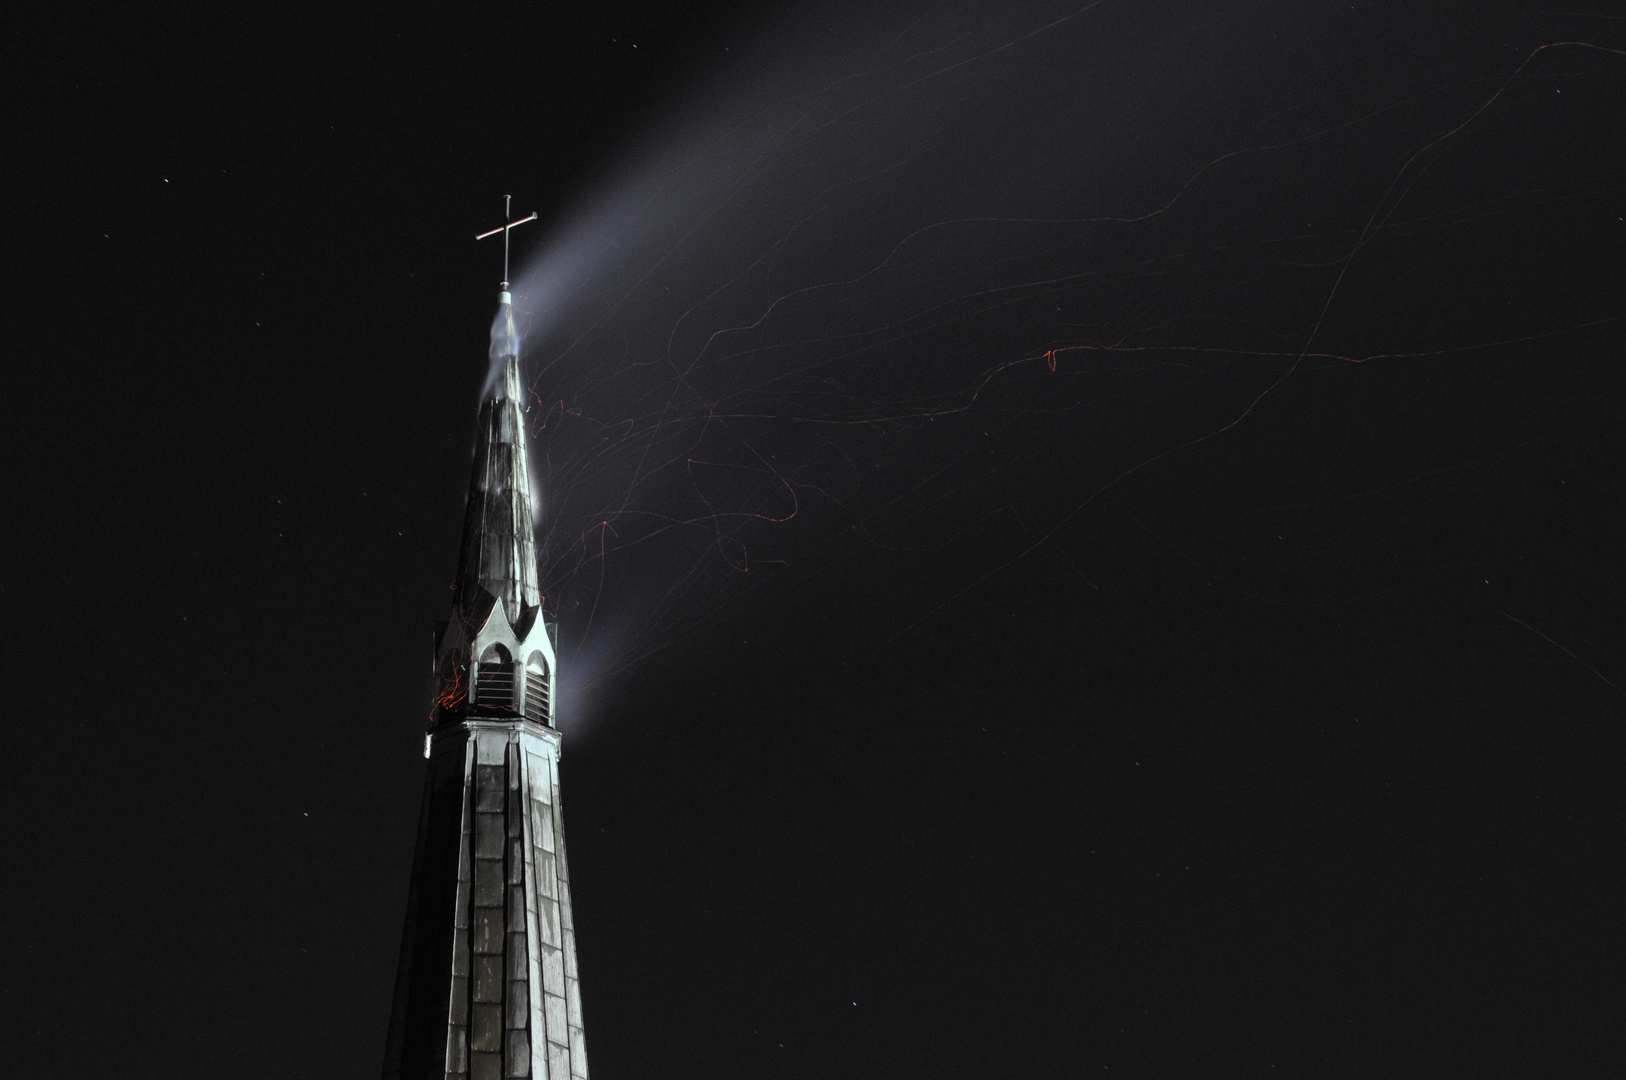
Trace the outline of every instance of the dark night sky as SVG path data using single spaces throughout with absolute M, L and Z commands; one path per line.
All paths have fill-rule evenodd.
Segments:
M 596 1077 L 1616 1076 L 1626 1060 L 1626 935 L 1621 326 L 1626 235 L 1626 16 L 1525 4 L 1105 3 L 863 5 L 765 19 L 755 8 L 618 2 L 418 16 L 384 8 L 200 15 L 115 5 L 60 13 L 21 48 L 11 182 L 13 304 L 4 415 L 9 715 L 3 953 L 5 1072 L 21 1076 L 362 1077 L 379 1069 L 418 811 L 430 626 L 447 608 L 499 257 L 472 235 L 496 223 L 504 192 L 542 219 L 516 234 L 549 601 L 565 643 L 564 777 L 589 1055 Z

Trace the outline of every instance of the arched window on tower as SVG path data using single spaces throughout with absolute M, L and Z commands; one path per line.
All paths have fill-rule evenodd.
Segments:
M 544 724 L 550 724 L 551 690 L 546 662 L 540 653 L 533 653 L 526 666 L 525 679 L 525 716 Z
M 514 710 L 515 674 L 511 655 L 501 645 L 493 644 L 482 653 L 478 666 L 474 706 L 482 710 L 494 709 L 508 711 Z

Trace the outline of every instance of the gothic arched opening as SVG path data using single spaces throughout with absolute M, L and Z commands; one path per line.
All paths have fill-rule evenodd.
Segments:
M 524 715 L 545 724 L 550 723 L 551 694 L 550 677 L 546 661 L 539 652 L 531 655 L 526 665 L 524 694 L 525 704 Z
M 502 645 L 492 644 L 481 655 L 477 670 L 475 705 L 481 710 L 514 711 L 515 675 L 512 657 Z

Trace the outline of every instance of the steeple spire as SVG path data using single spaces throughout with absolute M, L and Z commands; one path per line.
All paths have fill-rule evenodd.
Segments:
M 466 507 L 465 525 L 455 588 L 455 600 L 459 615 L 466 621 L 483 622 L 500 601 L 509 624 L 520 638 L 526 637 L 541 603 L 534 539 L 534 522 L 523 411 L 523 392 L 510 294 L 504 289 L 491 331 L 489 357 L 495 376 L 481 405 L 474 463 Z
M 561 736 L 553 722 L 554 645 L 541 608 L 516 330 L 506 280 L 491 334 L 492 379 L 482 403 L 452 617 L 437 633 L 435 664 L 438 691 L 423 750 L 427 761 L 423 804 L 383 1074 L 385 1080 L 588 1080 L 559 783 Z

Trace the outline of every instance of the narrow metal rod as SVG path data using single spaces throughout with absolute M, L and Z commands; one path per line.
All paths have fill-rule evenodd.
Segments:
M 483 239 L 505 231 L 505 230 L 538 219 L 538 213 L 533 211 L 533 214 L 524 219 L 512 222 L 507 225 L 499 227 L 493 229 L 477 235 L 475 239 Z

